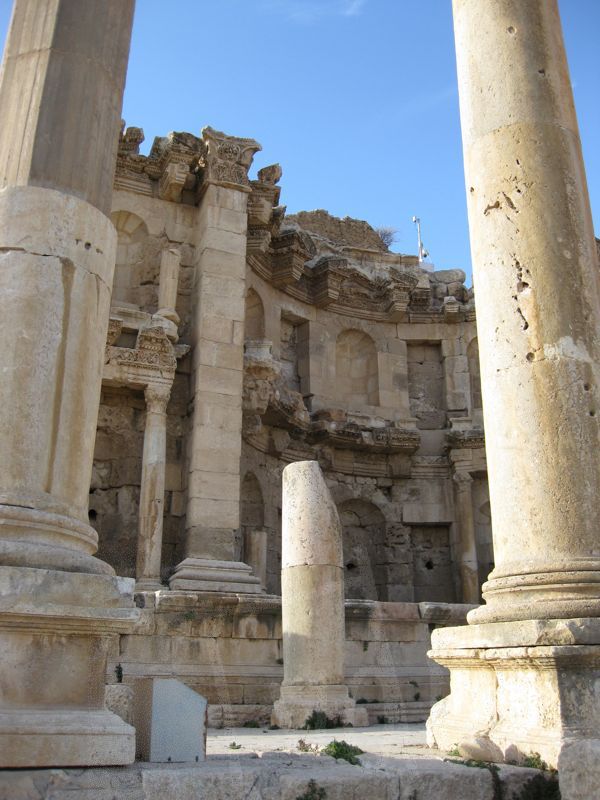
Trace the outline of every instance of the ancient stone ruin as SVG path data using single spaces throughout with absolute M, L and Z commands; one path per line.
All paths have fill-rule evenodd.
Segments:
M 119 123 L 134 0 L 57 0 L 44 17 L 36 0 L 16 0 L 0 83 L 0 115 L 7 123 L 0 144 L 0 406 L 3 452 L 0 473 L 0 768 L 125 766 L 153 748 L 136 740 L 134 725 L 155 678 L 177 680 L 206 698 L 211 728 L 248 724 L 302 727 L 312 710 L 357 725 L 427 721 L 430 746 L 488 762 L 522 761 L 532 754 L 559 770 L 565 799 L 591 798 L 598 772 L 600 709 L 598 382 L 600 305 L 597 255 L 556 0 L 453 0 L 476 298 L 461 269 L 426 270 L 417 256 L 392 253 L 370 224 L 317 210 L 288 215 L 280 202 L 281 166 L 251 170 L 260 143 L 205 127 L 198 135 L 176 131 L 155 140 L 147 156 L 139 153 L 144 131 Z M 477 800 L 491 796 L 494 771 L 470 784 Z M 147 773 L 144 799 L 171 792 Z M 436 782 L 425 777 L 410 797 L 427 800 Z M 30 774 L 0 772 L 1 792 Z M 25 798 L 51 796 L 53 776 L 49 783 Z M 81 108 L 102 108 L 98 119 Z

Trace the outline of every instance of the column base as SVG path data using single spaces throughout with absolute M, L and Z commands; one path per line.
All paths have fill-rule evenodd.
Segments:
M 339 718 L 341 726 L 364 727 L 369 725 L 367 710 L 357 706 L 354 700 L 349 697 L 348 690 L 345 685 L 328 685 L 326 686 L 282 686 L 279 700 L 275 702 L 271 719 L 273 725 L 288 729 L 304 729 L 307 720 L 314 711 L 325 713 L 329 719 Z
M 259 579 L 253 575 L 251 567 L 242 562 L 221 561 L 189 557 L 178 565 L 169 581 L 169 585 L 172 590 L 191 591 L 207 591 L 252 594 L 265 593 Z
M 432 635 L 432 650 L 427 655 L 450 670 L 451 694 L 433 706 L 427 725 L 428 744 L 446 751 L 458 747 L 466 757 L 495 762 L 523 762 L 527 756 L 537 753 L 551 767 L 556 768 L 563 749 L 577 742 L 599 742 L 600 712 L 596 687 L 600 681 L 600 620 L 596 618 L 532 620 L 515 623 L 494 623 L 436 630 Z
M 135 754 L 135 730 L 105 708 L 105 678 L 108 649 L 119 633 L 129 632 L 140 614 L 133 604 L 133 580 L 109 576 L 4 566 L 0 570 L 0 652 L 2 656 L 2 685 L 0 693 L 0 768 L 61 766 L 120 765 L 134 762 Z
M 0 767 L 4 768 L 121 765 L 131 764 L 135 759 L 135 730 L 115 714 L 105 710 L 88 711 L 84 710 L 51 710 L 35 711 L 17 709 L 9 711 L 0 710 Z

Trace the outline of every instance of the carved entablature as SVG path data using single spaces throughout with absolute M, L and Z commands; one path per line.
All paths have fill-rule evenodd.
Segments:
M 310 258 L 310 252 L 307 246 L 306 239 L 295 230 L 287 230 L 271 240 L 272 268 L 272 282 L 276 287 L 281 287 L 298 282 L 303 275 L 305 262 Z
M 208 126 L 202 130 L 203 152 L 199 161 L 200 191 L 208 184 L 215 184 L 250 192 L 251 188 L 248 176 L 248 171 L 255 153 L 263 149 L 255 139 L 231 137 Z
M 321 418 L 313 421 L 308 441 L 315 443 L 326 443 L 336 448 L 357 450 L 383 454 L 402 453 L 414 453 L 420 445 L 420 435 L 417 430 L 392 427 L 375 427 L 359 425 L 352 422 L 339 423 L 325 418 Z
M 346 274 L 347 264 L 346 259 L 329 256 L 325 256 L 319 260 L 317 264 L 311 269 L 313 303 L 319 307 L 324 307 L 338 301 L 340 294 L 340 290 Z
M 111 316 L 108 331 L 103 379 L 109 384 L 137 387 L 143 387 L 153 384 L 171 385 L 174 378 L 178 359 L 190 350 L 188 345 L 173 345 L 164 329 L 158 325 L 142 328 L 137 332 L 135 347 L 117 346 L 117 342 L 123 330 L 123 320 Z
M 474 428 L 463 430 L 449 430 L 446 434 L 446 450 L 457 449 L 479 449 L 485 447 L 485 438 L 483 429 L 479 428 Z
M 182 192 L 186 190 L 193 192 L 197 182 L 196 172 L 199 158 L 204 149 L 204 143 L 196 136 L 183 132 L 170 132 L 168 136 L 155 138 L 149 156 L 139 155 L 139 146 L 144 139 L 143 130 L 132 127 L 121 131 L 115 178 L 115 187 L 131 190 L 138 193 L 157 196 L 162 199 L 177 202 L 182 202 Z

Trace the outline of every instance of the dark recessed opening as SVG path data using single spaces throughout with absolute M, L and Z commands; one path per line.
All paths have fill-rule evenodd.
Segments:
M 425 562 L 425 565 L 426 569 L 430 570 L 433 569 L 434 565 L 432 561 L 430 560 L 429 560 Z
M 88 513 L 88 517 L 90 521 L 95 521 L 97 517 L 97 511 L 93 509 L 90 509 Z
M 352 570 L 356 569 L 357 565 L 351 562 L 350 561 L 347 565 L 346 563 L 346 569 L 351 570 Z

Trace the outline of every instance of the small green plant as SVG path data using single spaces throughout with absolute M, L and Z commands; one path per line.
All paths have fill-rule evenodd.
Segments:
M 277 724 L 273 724 L 269 726 L 269 730 L 280 730 L 280 726 L 276 725 Z
M 327 793 L 324 787 L 318 786 L 314 779 L 311 779 L 307 786 L 307 790 L 301 795 L 297 796 L 296 800 L 326 800 Z
M 276 662 L 278 665 L 283 665 L 284 661 L 283 658 L 278 658 L 277 657 Z
M 413 699 L 415 702 L 420 700 L 421 695 L 420 692 L 415 692 L 413 696 Z
M 369 641 L 363 641 L 363 650 L 364 652 L 368 651 L 369 645 Z
M 334 718 L 329 718 L 325 712 L 314 710 L 311 715 L 307 718 L 303 727 L 304 730 L 308 730 L 329 729 L 343 726 L 339 716 Z
M 456 744 L 448 751 L 448 755 L 451 756 L 456 757 L 460 757 L 461 755 L 457 745 Z
M 359 704 L 366 704 L 370 702 L 370 701 L 363 697 L 360 698 L 356 700 L 356 702 L 357 706 Z
M 334 739 L 321 752 L 323 754 L 331 756 L 336 759 L 341 759 L 345 760 L 352 765 L 360 765 L 360 760 L 356 757 L 364 752 L 364 751 L 358 747 L 352 745 L 343 740 L 339 741 Z
M 191 610 L 184 612 L 182 616 L 185 621 L 192 621 L 196 619 L 196 615 L 195 611 Z
M 245 722 L 244 721 L 243 726 L 245 728 L 259 728 L 261 727 L 260 723 L 256 720 L 249 720 Z
M 242 748 L 242 745 L 237 743 L 234 741 L 233 741 L 227 746 L 232 750 L 238 750 Z
M 378 724 L 388 724 L 389 720 L 388 719 L 385 715 L 379 715 L 378 714 L 377 719 Z
M 297 744 L 297 748 L 300 752 L 309 753 L 319 753 L 319 745 L 312 745 L 303 739 L 299 739 Z
M 539 753 L 533 752 L 524 758 L 522 762 L 522 766 L 537 769 L 544 771 L 548 771 L 548 766 L 546 762 L 542 759 Z

